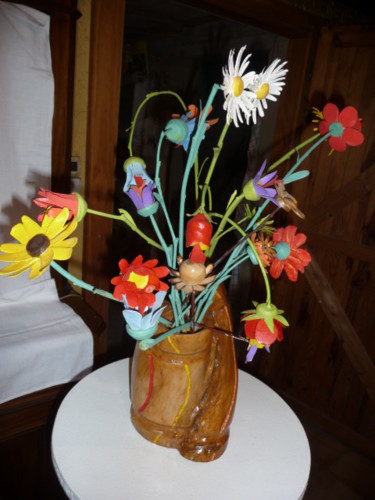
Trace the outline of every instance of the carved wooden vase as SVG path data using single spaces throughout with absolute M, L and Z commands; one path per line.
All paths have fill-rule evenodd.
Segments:
M 204 319 L 204 324 L 208 327 L 194 334 L 173 334 L 145 352 L 140 350 L 137 343 L 132 361 L 131 378 L 131 418 L 134 426 L 143 437 L 152 442 L 159 445 L 178 449 L 182 456 L 193 461 L 206 462 L 219 458 L 226 449 L 229 436 L 229 428 L 235 405 L 237 389 L 237 366 L 233 338 L 215 329 L 232 331 L 232 322 L 224 286 L 218 288 L 213 302 Z

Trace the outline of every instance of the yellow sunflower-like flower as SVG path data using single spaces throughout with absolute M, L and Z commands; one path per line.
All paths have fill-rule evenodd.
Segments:
M 251 114 L 253 122 L 256 124 L 257 112 L 261 118 L 264 116 L 264 112 L 267 108 L 267 100 L 273 101 L 277 101 L 276 96 L 280 95 L 282 88 L 285 84 L 285 76 L 288 71 L 285 67 L 286 62 L 280 63 L 280 59 L 275 59 L 271 65 L 259 74 L 255 76 L 254 82 L 248 87 L 251 92 L 253 106 Z
M 0 251 L 4 253 L 0 255 L 0 262 L 12 262 L 0 270 L 0 274 L 12 276 L 16 276 L 30 268 L 29 278 L 32 279 L 41 275 L 48 267 L 53 260 L 68 260 L 71 256 L 73 247 L 77 244 L 77 237 L 67 238 L 76 229 L 77 223 L 76 218 L 67 223 L 69 212 L 68 208 L 63 208 L 59 214 L 53 218 L 45 216 L 40 225 L 32 219 L 27 216 L 22 217 L 22 222 L 17 224 L 12 228 L 10 233 L 12 237 L 16 239 L 19 243 L 5 243 L 0 245 Z
M 253 95 L 248 86 L 253 83 L 256 73 L 252 71 L 245 74 L 251 54 L 248 54 L 241 63 L 242 55 L 247 46 L 243 46 L 238 53 L 235 63 L 234 60 L 234 50 L 230 51 L 228 62 L 228 68 L 223 68 L 223 73 L 224 79 L 221 88 L 223 90 L 225 99 L 224 108 L 227 112 L 227 123 L 232 119 L 236 127 L 243 122 L 243 114 L 248 125 L 251 113 L 254 106 L 253 101 Z

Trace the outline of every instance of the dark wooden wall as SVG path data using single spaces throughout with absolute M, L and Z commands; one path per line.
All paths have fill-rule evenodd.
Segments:
M 338 28 L 326 28 L 322 30 L 312 66 L 306 99 L 302 99 L 300 113 L 302 130 L 301 141 L 312 135 L 311 106 L 322 108 L 326 102 L 335 102 L 341 109 L 348 105 L 356 106 L 363 121 L 364 144 L 341 153 L 335 152 L 329 156 L 330 147 L 326 144 L 311 155 L 307 163 L 312 172 L 310 177 L 294 185 L 293 192 L 306 216 L 304 224 L 295 217 L 284 217 L 282 223 L 293 223 L 308 235 L 308 244 L 314 260 L 295 285 L 283 277 L 273 284 L 273 298 L 278 307 L 284 309 L 291 326 L 287 329 L 284 341 L 273 349 L 270 356 L 262 354 L 249 369 L 285 395 L 293 404 L 356 445 L 375 453 L 375 343 L 374 339 L 375 325 L 375 166 L 374 121 L 375 113 L 374 64 L 375 32 L 373 27 L 359 26 Z

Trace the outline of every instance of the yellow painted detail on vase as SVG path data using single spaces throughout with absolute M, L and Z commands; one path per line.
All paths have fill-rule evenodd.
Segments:
M 189 366 L 186 364 L 184 364 L 184 368 L 187 376 L 188 382 L 187 390 L 186 394 L 185 399 L 173 422 L 172 426 L 176 425 L 182 414 L 186 406 L 189 399 L 191 388 L 191 378 Z M 171 345 L 177 354 L 181 354 L 178 348 L 174 343 L 170 337 L 168 337 L 168 340 Z

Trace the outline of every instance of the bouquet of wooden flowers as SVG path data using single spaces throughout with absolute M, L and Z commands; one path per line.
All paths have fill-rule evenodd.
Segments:
M 269 349 L 274 342 L 282 340 L 284 328 L 289 325 L 282 312 L 272 301 L 269 277 L 276 280 L 284 272 L 290 281 L 296 281 L 298 276 L 310 262 L 310 255 L 303 246 L 307 238 L 293 225 L 274 227 L 274 216 L 278 210 L 292 211 L 303 218 L 296 199 L 287 191 L 287 185 L 309 176 L 309 171 L 300 169 L 301 164 L 315 148 L 326 143 L 335 151 L 344 151 L 347 146 L 357 146 L 363 142 L 362 124 L 355 109 L 349 105 L 340 111 L 334 103 L 327 103 L 322 110 L 313 109 L 314 121 L 317 126 L 312 136 L 270 165 L 264 160 L 255 176 L 242 186 L 235 186 L 223 213 L 216 213 L 210 183 L 214 176 L 220 176 L 220 156 L 229 127 L 245 127 L 263 117 L 270 102 L 276 101 L 284 86 L 287 72 L 286 63 L 277 59 L 260 73 L 249 70 L 250 58 L 243 46 L 235 57 L 235 50 L 230 51 L 227 67 L 223 68 L 223 82 L 214 85 L 204 106 L 186 105 L 180 96 L 171 91 L 149 93 L 139 107 L 130 128 L 129 157 L 124 163 L 126 179 L 123 189 L 134 203 L 138 217 L 148 217 L 154 230 L 154 235 L 145 234 L 129 212 L 121 208 L 114 216 L 163 254 L 162 262 L 139 255 L 130 262 L 124 258 L 119 261 L 119 274 L 111 279 L 113 292 L 98 289 L 74 277 L 55 261 L 70 259 L 77 240 L 72 234 L 81 220 L 88 214 L 110 216 L 88 207 L 83 197 L 77 193 L 61 194 L 41 188 L 34 202 L 43 209 L 38 223 L 26 215 L 11 230 L 11 235 L 16 241 L 0 244 L 0 261 L 9 263 L 0 269 L 0 275 L 15 276 L 30 269 L 30 279 L 37 277 L 50 266 L 81 287 L 116 301 L 121 301 L 128 334 L 139 341 L 140 349 L 148 350 L 174 333 L 195 333 L 205 327 L 205 318 L 219 287 L 229 279 L 234 269 L 247 261 L 259 267 L 265 283 L 265 296 L 253 302 L 253 307 L 243 313 L 244 334 L 234 337 L 248 343 L 247 361 L 251 361 L 257 349 Z M 140 110 L 151 99 L 161 94 L 170 94 L 178 103 L 179 109 L 166 124 L 160 135 L 152 177 L 143 159 L 132 155 L 132 137 Z M 181 146 L 186 156 L 185 166 L 181 182 L 178 227 L 174 227 L 166 206 L 160 180 L 162 143 L 166 140 Z M 222 100 L 227 117 L 211 159 L 200 159 L 200 147 L 211 127 L 218 127 L 218 120 L 209 118 L 215 97 Z M 236 243 L 217 257 L 215 251 L 220 240 L 229 233 L 236 234 Z M 195 213 L 185 213 L 188 182 L 194 182 Z M 243 215 L 238 221 L 234 213 L 241 204 Z M 164 232 L 159 225 L 160 217 L 164 219 Z M 222 335 L 234 335 L 231 331 L 222 330 Z M 164 315 L 167 301 L 171 312 Z M 286 163 L 289 167 L 287 171 L 282 170 Z

